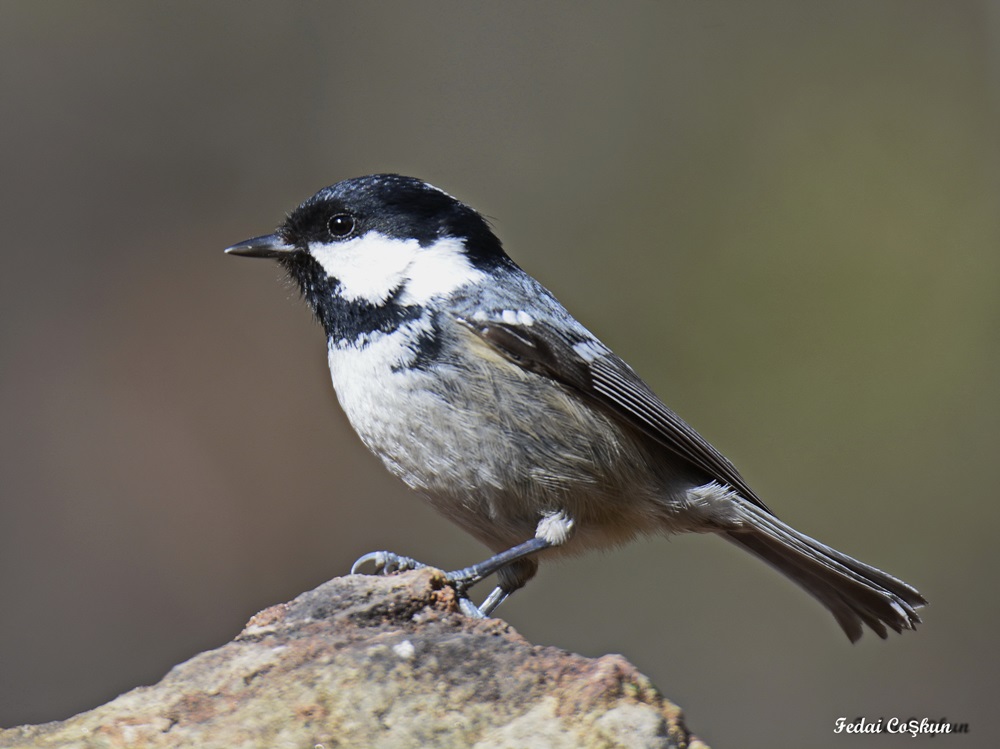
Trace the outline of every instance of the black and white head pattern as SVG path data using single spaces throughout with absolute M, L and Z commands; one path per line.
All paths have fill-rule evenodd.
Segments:
M 439 189 L 417 179 L 391 174 L 381 174 L 346 180 L 319 191 L 291 213 L 278 231 L 284 242 L 301 250 L 280 258 L 327 332 L 331 344 L 350 345 L 379 333 L 388 333 L 425 314 L 425 305 L 434 297 L 446 295 L 462 286 L 479 282 L 498 265 L 513 265 L 483 218 L 474 210 Z

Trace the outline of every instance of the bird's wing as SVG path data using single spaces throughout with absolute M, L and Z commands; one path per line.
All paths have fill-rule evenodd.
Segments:
M 506 359 L 526 370 L 548 378 L 566 387 L 620 421 L 644 433 L 713 479 L 736 490 L 745 499 L 770 512 L 741 476 L 733 464 L 660 400 L 646 383 L 619 357 L 595 338 L 579 331 L 563 332 L 544 322 L 533 320 L 528 325 L 516 320 L 516 316 L 510 320 L 503 319 L 483 321 L 458 317 L 460 323 Z

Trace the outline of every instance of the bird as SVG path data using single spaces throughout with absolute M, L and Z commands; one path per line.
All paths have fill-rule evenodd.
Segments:
M 487 616 L 537 574 L 539 561 L 619 546 L 639 537 L 708 532 L 737 545 L 778 570 L 824 605 L 853 643 L 867 627 L 882 638 L 916 627 L 925 598 L 911 585 L 811 538 L 777 518 L 743 478 L 734 465 L 663 402 L 634 370 L 578 321 L 545 288 L 510 258 L 488 221 L 476 210 L 428 182 L 398 174 L 374 174 L 344 180 L 320 190 L 293 210 L 273 233 L 248 239 L 224 250 L 227 254 L 276 260 L 292 280 L 326 334 L 329 370 L 338 401 L 361 441 L 389 470 L 437 510 L 492 550 L 489 559 L 446 574 L 469 616 Z M 386 551 L 362 555 L 351 572 L 371 563 L 381 574 L 425 565 L 409 557 Z M 478 607 L 468 596 L 469 588 L 495 573 L 498 584 Z

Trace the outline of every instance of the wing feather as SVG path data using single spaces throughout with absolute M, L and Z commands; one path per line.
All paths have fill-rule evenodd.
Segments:
M 647 435 L 714 480 L 735 489 L 741 496 L 766 511 L 771 512 L 747 484 L 733 464 L 660 400 L 646 383 L 624 361 L 596 339 L 586 335 L 585 331 L 563 332 L 544 322 L 538 321 L 525 325 L 499 320 L 482 321 L 459 318 L 459 322 L 505 358 L 527 370 L 546 377 L 570 389 L 586 400 L 598 406 L 614 418 Z

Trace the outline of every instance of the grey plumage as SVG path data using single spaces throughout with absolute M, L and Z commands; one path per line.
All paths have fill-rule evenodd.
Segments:
M 233 253 L 277 258 L 294 278 L 327 332 L 330 370 L 339 401 L 360 438 L 396 476 L 496 553 L 536 537 L 543 539 L 524 556 L 501 566 L 498 601 L 534 576 L 539 558 L 617 545 L 643 534 L 717 533 L 774 566 L 823 603 L 853 641 L 866 625 L 880 635 L 915 627 L 923 597 L 911 586 L 799 533 L 773 516 L 728 460 L 669 409 L 631 369 L 579 323 L 541 285 L 512 262 L 479 214 L 440 190 L 408 177 L 378 175 L 342 182 L 318 193 L 294 212 L 276 234 L 230 247 Z

